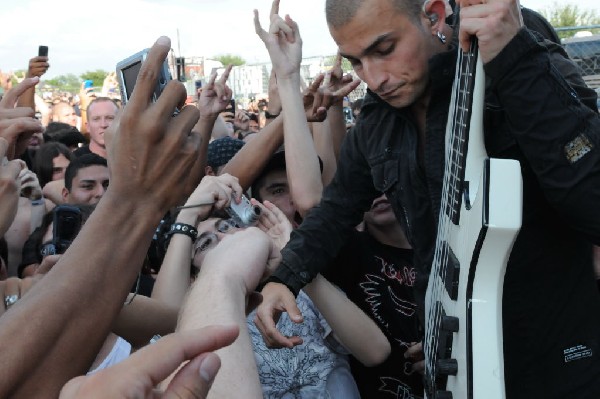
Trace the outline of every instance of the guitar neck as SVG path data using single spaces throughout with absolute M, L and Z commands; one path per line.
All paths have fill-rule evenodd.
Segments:
M 475 82 L 478 51 L 476 38 L 473 38 L 468 53 L 459 49 L 452 101 L 449 112 L 446 139 L 446 167 L 444 181 L 444 195 L 442 199 L 442 209 L 455 225 L 459 225 L 460 206 L 461 208 L 466 155 L 468 150 L 469 134 L 472 109 L 473 93 Z

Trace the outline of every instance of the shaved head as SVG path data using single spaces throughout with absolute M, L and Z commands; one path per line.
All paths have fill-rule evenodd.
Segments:
M 367 6 L 371 3 L 379 1 L 388 1 L 392 3 L 397 11 L 406 15 L 413 21 L 418 21 L 421 14 L 424 2 L 423 0 L 326 0 L 326 4 L 325 9 L 327 22 L 330 27 L 337 29 L 351 21 L 358 11 L 363 5 Z

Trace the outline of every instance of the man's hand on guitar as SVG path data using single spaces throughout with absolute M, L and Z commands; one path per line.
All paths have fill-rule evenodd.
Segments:
M 417 372 L 423 375 L 425 370 L 425 365 L 424 354 L 422 346 L 422 342 L 414 343 L 414 341 L 404 354 L 405 358 L 413 362 L 412 372 Z
M 301 313 L 297 306 L 295 297 L 289 289 L 283 284 L 271 282 L 265 286 L 261 292 L 263 299 L 257 310 L 256 314 L 255 323 L 262 335 L 267 347 L 272 348 L 290 348 L 303 343 L 302 339 L 298 336 L 286 337 L 277 329 L 276 324 L 283 311 L 287 312 L 291 320 L 298 324 L 304 321 Z
M 479 53 L 483 62 L 487 63 L 496 57 L 508 43 L 518 32 L 524 24 L 520 9 L 520 5 L 518 0 L 458 0 L 457 2 L 461 9 L 460 14 L 460 26 L 459 39 L 463 50 L 468 52 L 470 41 L 470 37 L 475 35 L 478 39 Z

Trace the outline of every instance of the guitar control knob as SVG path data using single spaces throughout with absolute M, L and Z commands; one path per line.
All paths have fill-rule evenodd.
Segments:
M 456 359 L 441 359 L 436 362 L 437 368 L 437 374 L 440 375 L 451 375 L 455 376 L 457 374 L 458 368 L 458 364 Z
M 453 399 L 453 397 L 452 392 L 448 391 L 436 391 L 435 399 Z
M 441 326 L 442 330 L 455 333 L 459 331 L 459 320 L 457 317 L 449 316 L 442 316 L 441 322 Z

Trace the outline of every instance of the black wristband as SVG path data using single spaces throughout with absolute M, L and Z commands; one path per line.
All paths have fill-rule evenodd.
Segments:
M 185 235 L 189 237 L 194 241 L 196 240 L 198 233 L 198 232 L 194 226 L 188 224 L 182 223 L 175 223 L 171 225 L 171 229 L 168 233 L 169 236 L 172 236 L 174 234 L 181 234 Z
M 280 115 L 278 114 L 272 114 L 267 111 L 265 111 L 265 118 L 268 119 L 274 119 Z

